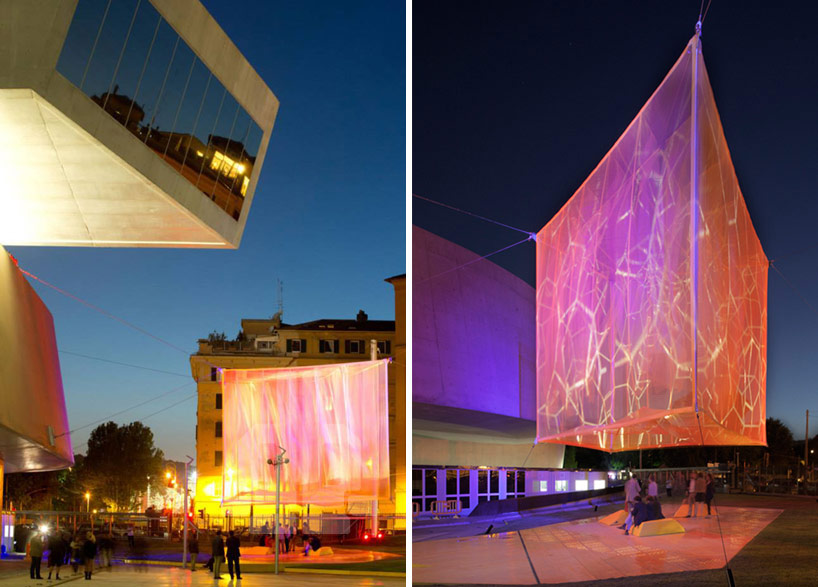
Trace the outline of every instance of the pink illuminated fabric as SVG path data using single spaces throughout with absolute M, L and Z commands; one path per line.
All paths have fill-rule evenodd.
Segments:
M 553 219 L 537 234 L 537 439 L 612 451 L 687 445 L 766 445 L 765 417 L 767 261 L 751 221 L 738 184 L 703 61 L 694 37 L 669 74 L 599 165 Z
M 223 370 L 223 500 L 224 504 L 275 503 L 275 469 L 266 462 L 277 455 L 283 446 L 290 461 L 281 468 L 281 502 L 292 504 L 341 505 L 351 502 L 388 497 L 389 485 L 387 360 L 279 369 Z

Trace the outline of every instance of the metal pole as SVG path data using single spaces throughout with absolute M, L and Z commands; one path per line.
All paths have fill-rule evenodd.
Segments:
M 808 436 L 809 426 L 809 411 L 807 408 L 806 413 L 806 418 L 805 441 L 805 447 L 804 451 L 805 459 L 804 457 L 805 467 L 805 475 L 804 477 L 805 487 L 806 489 L 807 473 L 809 469 L 808 464 L 809 451 L 808 453 L 809 434 Z
M 275 540 L 274 544 L 275 552 L 275 575 L 279 574 L 279 517 L 280 495 L 280 468 L 281 461 L 280 456 L 277 456 L 275 461 L 276 477 L 276 500 L 275 523 Z
M 372 500 L 371 505 L 371 531 L 376 537 L 379 529 L 378 508 L 378 502 L 377 498 Z M 370 339 L 370 357 L 372 361 L 377 361 L 378 357 L 377 339 Z
M 276 466 L 276 497 L 275 522 L 275 542 L 274 546 L 275 550 L 275 564 L 274 573 L 279 575 L 279 518 L 280 496 L 280 471 L 281 465 L 289 463 L 289 459 L 283 457 L 287 450 L 280 446 L 281 453 L 275 457 L 275 460 L 271 459 L 268 459 L 267 464 Z
M 189 460 L 185 463 L 184 480 L 184 500 L 183 523 L 183 568 L 187 568 L 188 554 L 188 510 L 189 506 L 188 497 L 188 468 L 194 459 L 187 454 Z

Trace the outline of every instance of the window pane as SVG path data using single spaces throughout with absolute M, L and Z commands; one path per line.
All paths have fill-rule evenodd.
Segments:
M 170 74 L 170 66 L 177 50 L 177 43 L 181 43 L 180 38 L 165 20 L 161 20 L 150 52 L 140 84 L 135 96 L 135 101 L 145 112 L 144 125 L 147 128 L 160 124 L 157 120 L 159 102 L 164 96 Z
M 515 482 L 515 471 L 505 471 L 506 481 L 505 486 L 506 484 L 506 494 L 514 494 L 516 489 Z
M 428 497 L 436 498 L 437 492 L 437 479 L 436 470 L 432 469 L 426 469 L 424 472 L 425 481 L 424 486 L 424 494 Z
M 466 496 L 462 496 L 459 498 L 463 509 L 466 509 L 470 507 L 470 498 L 467 494 Z
M 110 0 L 79 0 L 57 64 L 57 70 L 77 87 L 79 87 L 91 54 L 92 48 Z
M 517 471 L 516 477 L 517 489 L 517 494 L 525 494 L 525 471 Z
M 156 107 L 151 116 L 151 130 L 146 144 L 162 157 L 169 143 L 170 134 L 173 129 L 181 104 L 183 95 L 191 75 L 195 57 L 193 53 L 182 40 L 177 38 L 170 66 L 166 73 L 166 80 L 158 98 Z
M 216 397 L 216 409 L 222 409 L 222 394 L 217 392 Z
M 421 499 L 413 499 L 412 501 L 414 505 L 416 502 L 418 509 L 418 511 L 423 511 L 423 500 Z
M 206 147 L 193 134 L 201 112 L 202 105 L 210 76 L 210 72 L 200 60 L 196 59 L 187 82 L 182 90 L 183 95 L 181 103 L 174 118 L 174 123 L 164 156 L 166 161 L 195 185 L 197 178 L 190 169 L 184 166 L 188 153 L 192 151 L 195 158 L 195 150 L 203 151 Z
M 412 469 L 412 496 L 422 496 L 422 477 L 423 473 L 422 469 Z
M 111 2 L 107 15 L 102 27 L 97 44 L 93 52 L 84 81 L 81 87 L 84 93 L 97 100 L 105 100 L 101 97 L 112 88 L 115 71 L 135 15 L 137 0 L 116 0 Z
M 499 471 L 494 470 L 490 472 L 490 493 L 495 494 L 499 494 Z
M 160 22 L 160 16 L 150 3 L 144 0 L 140 4 L 118 68 L 110 95 L 106 95 L 102 105 L 104 109 L 135 135 L 140 136 L 140 125 L 144 124 L 145 113 L 141 106 L 133 103 L 145 68 L 150 50 Z
M 193 169 L 196 177 L 195 183 L 198 187 L 201 181 L 201 176 L 204 169 L 210 169 L 213 157 L 212 139 L 217 129 L 218 121 L 222 116 L 223 109 L 233 107 L 227 98 L 232 98 L 221 83 L 215 76 L 211 76 L 195 131 L 195 136 L 206 148 L 195 153 L 195 158 L 192 152 L 187 165 Z M 209 196 L 213 185 L 209 184 L 205 187 L 199 187 Z M 226 117 L 234 117 L 235 111 L 229 113 Z
M 458 472 L 457 470 L 446 470 L 446 492 L 447 496 L 456 496 L 458 492 L 457 490 Z
M 483 470 L 478 471 L 478 494 L 486 494 L 488 491 L 488 478 L 487 471 Z
M 461 495 L 468 495 L 470 492 L 469 480 L 471 471 L 469 470 L 460 470 L 460 475 L 459 479 L 460 491 L 459 491 Z

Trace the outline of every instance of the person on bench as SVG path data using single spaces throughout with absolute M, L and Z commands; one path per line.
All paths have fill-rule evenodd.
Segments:
M 647 505 L 649 511 L 648 520 L 657 520 L 665 518 L 662 512 L 660 501 L 658 499 L 654 499 L 652 496 L 648 496 L 646 501 Z
M 645 521 L 647 521 L 650 513 L 650 511 L 646 503 L 642 502 L 641 496 L 637 495 L 634 499 L 635 502 L 632 510 L 625 522 L 625 535 L 629 535 L 630 531 L 634 525 L 638 525 Z

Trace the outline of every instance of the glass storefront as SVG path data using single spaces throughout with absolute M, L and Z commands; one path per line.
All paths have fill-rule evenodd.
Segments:
M 147 0 L 79 0 L 76 10 L 57 65 L 57 70 L 123 126 L 232 217 L 238 221 L 262 138 L 262 130 L 190 48 Z

